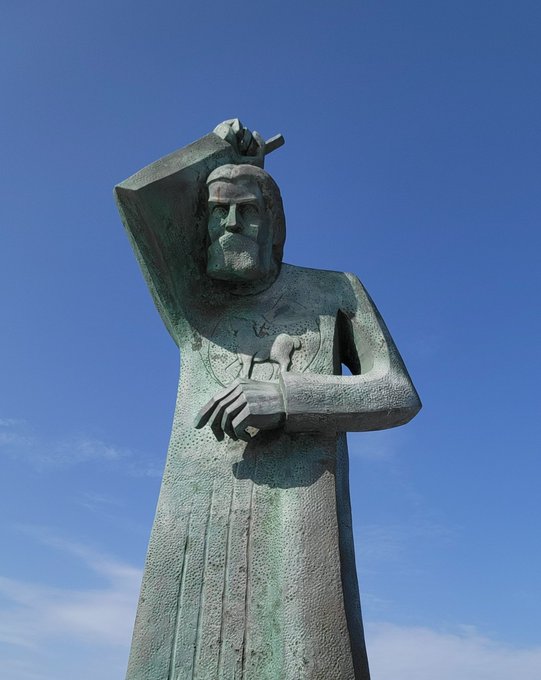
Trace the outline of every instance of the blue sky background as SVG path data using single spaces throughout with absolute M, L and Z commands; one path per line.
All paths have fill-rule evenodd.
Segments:
M 359 572 L 373 680 L 539 680 L 541 676 L 541 601 L 539 343 L 541 5 L 535 0 L 370 0 L 355 2 L 228 2 L 7 0 L 3 3 L 0 36 L 2 119 L 0 291 L 3 322 L 0 358 L 0 518 L 0 677 L 10 680 L 117 680 L 123 677 L 145 551 L 159 489 L 177 386 L 179 357 L 152 304 L 112 201 L 112 186 L 155 159 L 202 136 L 223 119 L 235 116 L 267 137 L 282 131 L 287 145 L 268 158 L 267 167 L 281 186 L 288 223 L 286 262 L 358 273 L 377 303 L 405 359 L 425 406 L 419 417 L 402 430 L 350 436 L 351 478 Z

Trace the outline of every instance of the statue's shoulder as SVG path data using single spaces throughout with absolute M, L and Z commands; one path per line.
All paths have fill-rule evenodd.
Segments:
M 282 274 L 287 280 L 301 282 L 308 282 L 316 286 L 322 286 L 327 287 L 330 285 L 340 287 L 348 284 L 349 277 L 354 276 L 348 273 L 330 270 L 304 267 L 285 263 L 282 264 Z
M 288 289 L 296 291 L 297 297 L 304 297 L 308 300 L 324 297 L 339 307 L 353 307 L 359 291 L 363 286 L 354 274 L 330 270 L 303 267 L 284 263 L 282 267 L 281 278 L 284 284 Z

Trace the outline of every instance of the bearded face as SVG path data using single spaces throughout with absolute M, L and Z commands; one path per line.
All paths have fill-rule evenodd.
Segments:
M 208 251 L 207 272 L 210 277 L 223 280 L 238 281 L 253 281 L 267 277 L 277 268 L 273 258 L 272 225 L 261 191 L 252 177 L 238 177 L 231 180 L 218 180 L 210 183 L 208 204 L 209 212 L 208 230 L 211 242 Z

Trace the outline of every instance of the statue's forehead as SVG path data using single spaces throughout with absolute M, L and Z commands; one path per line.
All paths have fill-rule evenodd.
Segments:
M 221 201 L 225 200 L 232 201 L 256 201 L 261 199 L 261 192 L 256 182 L 249 178 L 239 178 L 234 181 L 222 181 L 218 180 L 209 184 L 209 201 Z

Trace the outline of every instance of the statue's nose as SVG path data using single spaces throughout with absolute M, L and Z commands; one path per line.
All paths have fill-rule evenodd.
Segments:
M 237 206 L 233 204 L 229 208 L 228 214 L 224 224 L 226 231 L 233 232 L 237 232 L 240 230 L 241 226 L 239 222 L 237 211 Z

